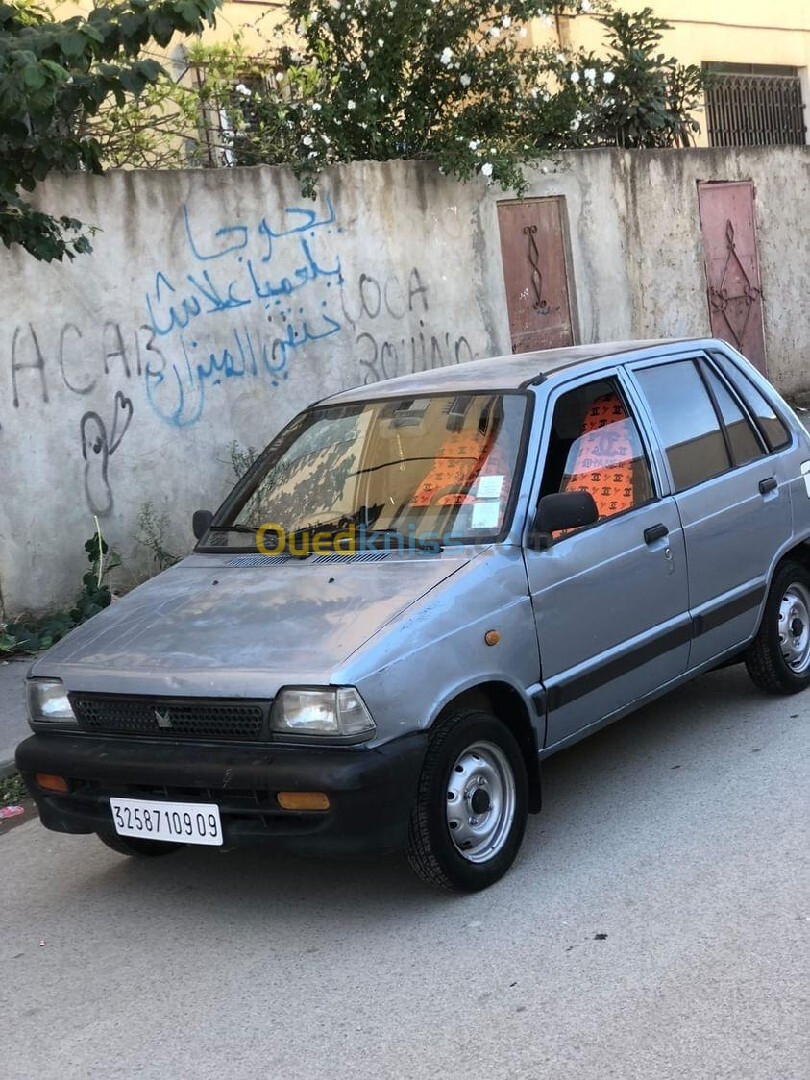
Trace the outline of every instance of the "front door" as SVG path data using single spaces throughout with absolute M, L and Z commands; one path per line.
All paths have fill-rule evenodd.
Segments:
M 709 312 L 712 334 L 728 342 L 746 356 L 765 374 L 766 364 L 760 272 L 754 221 L 754 191 L 752 182 L 732 182 L 728 183 L 699 183 L 698 188 L 700 217 Z
M 673 497 L 663 496 L 619 373 L 615 370 L 564 386 L 550 400 L 538 498 L 558 491 L 583 490 L 592 493 L 601 517 L 595 525 L 553 539 L 551 547 L 540 551 L 526 550 L 527 569 L 538 634 L 543 683 L 547 692 L 548 718 L 546 747 L 558 744 L 664 685 L 687 670 L 690 633 L 684 539 Z
M 510 202 L 499 202 L 498 209 L 504 276 L 512 353 L 520 353 L 571 345 L 574 341 L 573 325 L 566 254 L 564 213 L 566 204 L 563 196 Z

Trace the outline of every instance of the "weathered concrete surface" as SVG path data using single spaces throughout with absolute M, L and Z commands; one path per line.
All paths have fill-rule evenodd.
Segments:
M 73 599 L 85 566 L 83 546 L 96 514 L 131 575 L 148 571 L 149 555 L 132 543 L 139 509 L 147 499 L 171 519 L 165 546 L 181 552 L 190 545 L 189 515 L 196 507 L 217 505 L 233 479 L 226 446 L 261 446 L 303 405 L 349 385 L 509 350 L 509 341 L 496 206 L 505 193 L 480 181 L 463 186 L 442 177 L 430 163 L 358 163 L 325 173 L 317 202 L 304 201 L 289 171 L 269 168 L 176 172 L 119 172 L 100 178 L 76 174 L 49 180 L 44 197 L 53 207 L 99 226 L 94 254 L 64 266 L 43 266 L 20 252 L 0 254 L 0 615 L 63 605 Z M 697 202 L 697 180 L 754 180 L 771 377 L 787 391 L 803 389 L 810 336 L 810 274 L 804 241 L 808 204 L 808 151 L 802 148 L 575 153 L 532 173 L 529 196 L 565 195 L 580 341 L 709 332 Z
M 478 897 L 452 898 L 426 891 L 396 859 L 362 863 L 315 863 L 252 850 L 221 855 L 202 850 L 144 863 L 127 862 L 90 838 L 51 835 L 34 822 L 1 835 L 0 1034 L 5 1080 L 37 1076 L 205 1080 L 210 1077 L 397 1078 L 480 1075 L 532 1079 L 635 1080 L 708 1077 L 735 1080 L 798 1080 L 807 1074 L 808 790 L 810 695 L 774 700 L 756 693 L 739 667 L 705 677 L 546 764 L 545 811 L 531 821 L 522 857 L 504 882 Z

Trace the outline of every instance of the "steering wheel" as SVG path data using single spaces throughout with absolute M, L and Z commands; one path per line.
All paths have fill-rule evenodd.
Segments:
M 431 496 L 429 505 L 440 505 L 444 506 L 463 505 L 467 499 L 475 501 L 476 497 L 471 492 L 472 483 L 458 483 L 451 484 L 439 489 Z M 453 499 L 449 502 L 444 502 L 445 499 Z

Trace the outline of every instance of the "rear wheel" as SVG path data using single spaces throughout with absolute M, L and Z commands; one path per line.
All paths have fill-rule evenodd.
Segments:
M 417 800 L 410 820 L 408 858 L 413 869 L 429 884 L 457 892 L 478 892 L 500 879 L 511 866 L 522 842 L 527 820 L 528 785 L 526 768 L 520 748 L 510 730 L 491 713 L 478 709 L 460 711 L 443 719 L 432 734 L 420 779 Z
M 767 692 L 784 695 L 795 694 L 810 685 L 810 573 L 799 563 L 787 561 L 777 568 L 769 593 L 760 627 L 745 656 L 748 673 L 756 685 Z
M 185 845 L 181 844 L 143 839 L 135 837 L 125 837 L 112 833 L 97 832 L 96 834 L 103 844 L 120 854 L 137 858 L 145 858 L 162 856 L 178 850 Z

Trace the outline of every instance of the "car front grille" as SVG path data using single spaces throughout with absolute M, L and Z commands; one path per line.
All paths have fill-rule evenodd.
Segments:
M 81 728 L 89 732 L 118 735 L 160 737 L 171 739 L 207 739 L 245 741 L 259 741 L 267 738 L 270 702 L 220 699 L 183 699 L 85 694 L 69 694 L 69 700 Z

